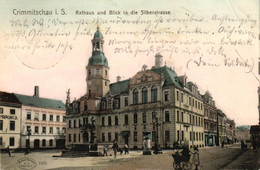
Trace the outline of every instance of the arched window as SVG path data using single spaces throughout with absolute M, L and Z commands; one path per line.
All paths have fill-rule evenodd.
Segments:
M 151 91 L 151 102 L 157 102 L 157 87 L 156 86 L 152 86 Z
M 135 89 L 133 91 L 133 104 L 138 104 L 138 91 L 139 90 Z
M 50 139 L 49 144 L 49 146 L 53 146 L 53 141 L 54 140 Z
M 42 146 L 46 146 L 46 140 L 44 138 L 42 141 Z
M 142 103 L 147 103 L 147 88 L 145 86 L 142 90 Z
M 125 125 L 128 125 L 128 115 L 125 115 Z

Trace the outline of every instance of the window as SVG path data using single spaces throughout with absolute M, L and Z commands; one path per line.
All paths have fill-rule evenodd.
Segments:
M 14 137 L 10 137 L 9 140 L 9 146 L 14 146 L 15 141 Z
M 109 99 L 108 102 L 108 108 L 111 109 L 112 108 L 111 99 Z
M 170 140 L 170 131 L 166 130 L 168 131 L 165 131 L 165 142 L 171 141 Z
M 190 130 L 190 142 L 192 139 L 192 132 Z
M 143 123 L 146 123 L 146 113 L 144 112 L 142 116 L 143 116 Z
M 76 119 L 74 119 L 74 123 L 72 124 L 74 124 L 74 128 L 76 128 Z
M 196 141 L 198 141 L 198 132 L 196 132 Z
M 60 116 L 56 116 L 56 122 L 60 122 Z
M 116 131 L 115 136 L 115 140 L 118 141 L 118 133 Z
M 157 102 L 157 87 L 156 86 L 152 86 L 151 91 L 151 102 Z
M 105 117 L 102 117 L 102 126 L 105 126 Z
M 105 80 L 105 86 L 107 86 L 107 82 Z
M 199 131 L 199 141 L 201 141 L 201 133 Z
M 26 126 L 26 131 L 28 134 L 31 129 L 31 127 L 30 126 Z
M 15 129 L 15 121 L 10 121 L 10 131 L 14 131 Z
M 115 116 L 115 125 L 118 125 L 118 116 Z
M 179 116 L 179 111 L 177 109 L 177 122 L 179 122 L 180 121 Z
M 193 132 L 193 141 L 195 141 L 195 132 Z
M 46 127 L 42 127 L 42 133 L 45 134 L 46 132 Z
M 181 134 L 182 136 L 182 141 L 184 141 L 184 131 L 180 132 L 183 134 Z
M 3 130 L 3 120 L 0 120 L 0 130 Z
M 67 121 L 65 120 L 65 116 L 63 116 L 63 122 Z
M 69 138 L 68 141 L 71 142 L 71 134 L 69 134 Z
M 27 112 L 26 120 L 27 118 L 27 120 L 31 120 L 31 112 Z
M 53 127 L 50 127 L 49 129 L 49 133 L 52 134 L 53 134 Z
M 108 116 L 108 126 L 111 126 L 112 124 L 111 120 L 111 116 Z
M 69 120 L 69 128 L 71 128 L 71 120 Z
M 198 109 L 200 109 L 200 102 L 198 102 Z
M 203 104 L 201 102 L 201 110 L 203 110 Z
M 66 131 L 66 128 L 64 126 L 62 129 L 62 130 L 63 135 Z
M 111 133 L 108 133 L 108 141 L 111 142 Z
M 39 132 L 39 127 L 37 126 L 36 125 L 34 131 L 37 135 Z
M 87 125 L 88 123 L 88 117 L 84 117 L 83 120 L 83 125 Z
M 142 103 L 147 103 L 147 88 L 145 86 L 142 90 Z
M 152 131 L 152 142 L 156 142 L 156 131 Z
M 34 115 L 34 119 L 35 121 L 39 121 L 39 113 L 35 113 Z
M 10 109 L 10 114 L 15 114 L 15 109 Z
M 79 119 L 78 122 L 79 127 L 81 127 L 82 126 L 81 121 L 81 119 Z
M 125 125 L 128 125 L 128 115 L 125 115 Z
M 49 144 L 49 146 L 53 146 L 53 141 L 54 140 L 50 139 Z
M 195 108 L 197 108 L 197 101 L 195 101 Z
M 185 113 L 181 112 L 181 122 L 184 122 L 184 114 Z
M 134 132 L 134 142 L 137 142 L 137 132 Z
M 203 142 L 203 133 L 201 134 L 202 140 Z
M 192 97 L 192 107 L 194 107 L 194 99 Z
M 52 123 L 53 119 L 53 115 L 50 115 L 50 120 Z
M 81 136 L 82 135 L 78 134 L 78 142 L 82 141 L 81 140 Z
M 189 104 L 191 107 L 191 97 L 189 97 Z
M 115 99 L 114 102 L 114 109 L 119 109 L 119 99 Z
M 46 140 L 44 138 L 42 141 L 42 146 L 46 146 Z
M 42 117 L 42 121 L 46 121 L 46 114 L 43 114 Z
M 0 146 L 4 145 L 3 144 L 3 141 L 1 136 L 0 138 Z
M 91 75 L 91 69 L 89 69 L 88 74 Z
M 3 108 L 0 108 L 0 114 L 4 113 L 3 112 Z
M 59 134 L 60 134 L 60 128 L 58 126 L 56 129 L 56 133 Z
M 74 134 L 73 137 L 73 142 L 76 142 L 76 134 Z
M 134 124 L 137 124 L 138 120 L 138 118 L 137 113 L 134 113 Z
M 105 74 L 107 77 L 108 73 L 107 70 L 105 70 Z
M 176 100 L 179 101 L 179 91 L 176 91 Z
M 184 101 L 183 97 L 183 93 L 181 93 L 181 100 L 182 104 Z
M 165 91 L 164 94 L 164 101 L 169 101 L 169 91 Z
M 128 106 L 128 97 L 126 97 L 124 98 L 125 102 L 125 106 Z
M 134 89 L 133 94 L 133 104 L 138 104 L 138 90 L 136 89 Z
M 177 131 L 177 141 L 181 140 L 180 139 L 179 136 L 180 138 L 180 134 L 178 129 Z
M 169 111 L 165 111 L 165 122 L 170 122 Z
M 105 133 L 102 133 L 102 142 L 105 142 Z

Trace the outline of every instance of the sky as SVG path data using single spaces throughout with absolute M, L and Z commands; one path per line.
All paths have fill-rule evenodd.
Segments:
M 258 66 L 257 61 L 259 57 L 259 2 L 255 0 L 247 1 L 224 1 L 204 0 L 199 3 L 192 1 L 172 1 L 168 0 L 156 1 L 92 1 L 88 0 L 80 1 L 32 1 L 28 0 L 21 4 L 16 1 L 9 2 L 5 0 L 0 2 L 0 20 L 1 24 L 0 33 L 0 90 L 10 92 L 29 95 L 33 95 L 34 86 L 40 86 L 40 97 L 58 99 L 66 102 L 66 92 L 69 88 L 71 92 L 71 99 L 78 98 L 86 93 L 86 66 L 92 51 L 91 41 L 98 25 L 104 37 L 104 52 L 108 60 L 110 71 L 110 79 L 111 83 L 115 82 L 118 75 L 125 79 L 131 78 L 146 64 L 149 70 L 154 64 L 154 57 L 158 51 L 163 57 L 163 64 L 174 69 L 179 76 L 186 74 L 189 81 L 196 82 L 202 95 L 208 89 L 216 102 L 217 107 L 221 109 L 229 118 L 234 119 L 237 125 L 248 125 L 257 124 L 259 115 L 257 107 L 258 103 L 257 91 L 259 84 Z M 38 10 L 52 11 L 52 15 L 17 15 L 17 11 L 27 11 Z M 156 11 L 170 11 L 170 15 L 162 14 L 142 15 L 141 10 Z M 110 15 L 109 10 L 120 11 L 120 15 Z M 76 12 L 86 11 L 95 15 L 81 15 Z M 107 14 L 97 15 L 98 10 Z M 51 33 L 58 34 L 55 36 L 47 36 Z M 67 15 L 61 15 L 63 9 Z M 224 64 L 232 64 L 232 60 L 234 65 L 228 66 Z M 238 43 L 232 46 L 230 42 Z M 123 11 L 129 12 L 127 16 Z M 59 12 L 57 16 L 54 11 Z M 134 14 L 136 10 L 139 14 Z M 203 62 L 207 63 L 204 67 Z

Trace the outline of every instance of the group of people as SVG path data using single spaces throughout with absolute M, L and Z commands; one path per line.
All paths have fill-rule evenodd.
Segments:
M 112 149 L 114 153 L 114 158 L 118 157 L 117 156 L 117 152 L 119 151 L 118 143 L 114 140 L 113 144 Z M 123 150 L 120 150 L 121 154 L 122 154 L 124 150 L 125 154 L 129 154 L 128 146 L 129 145 L 125 144 Z M 107 144 L 104 148 L 104 152 L 103 150 L 104 154 L 104 156 L 108 156 L 107 151 L 108 151 L 108 147 Z

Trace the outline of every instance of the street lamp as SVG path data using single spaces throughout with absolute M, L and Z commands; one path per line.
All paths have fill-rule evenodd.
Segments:
M 31 132 L 31 128 L 29 127 L 27 131 L 28 139 L 28 143 L 26 147 L 26 153 L 27 155 L 30 151 L 30 140 Z

